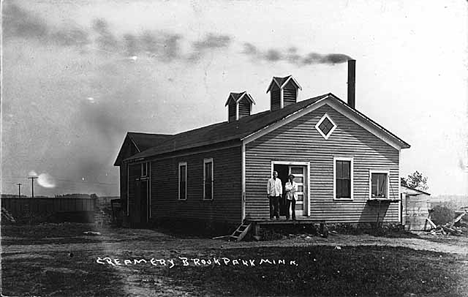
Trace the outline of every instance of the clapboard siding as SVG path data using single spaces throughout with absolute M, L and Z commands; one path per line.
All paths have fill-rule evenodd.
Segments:
M 296 103 L 297 97 L 297 88 L 292 81 L 291 79 L 290 81 L 283 89 L 283 96 L 284 106 L 285 106 Z
M 280 101 L 281 100 L 280 95 L 280 91 L 279 87 L 275 84 L 273 84 L 273 85 L 270 92 L 270 102 L 271 110 L 276 110 L 281 108 Z
M 126 162 L 122 162 L 120 166 L 119 165 L 120 171 L 120 198 L 124 206 L 127 202 L 127 196 L 128 188 L 127 190 L 128 169 L 128 165 Z M 128 158 L 138 152 L 138 150 L 135 146 L 129 139 L 130 138 L 126 137 L 122 149 L 122 160 Z
M 137 196 L 137 192 L 136 181 L 141 178 L 141 165 L 140 163 L 138 164 L 130 164 L 128 168 L 128 196 L 127 205 L 128 203 L 127 210 L 131 210 L 134 208 L 132 208 L 136 202 Z M 127 216 L 136 215 L 129 212 L 128 211 Z
M 390 174 L 390 198 L 398 200 L 399 186 L 399 151 L 378 138 L 328 105 L 324 105 L 318 109 L 259 138 L 246 146 L 246 216 L 252 218 L 269 218 L 268 200 L 266 196 L 266 182 L 271 174 L 271 161 L 287 161 L 310 162 L 310 206 L 311 218 L 333 222 L 375 222 L 378 216 L 386 222 L 396 222 L 399 218 L 399 212 L 398 203 L 382 203 L 380 207 L 380 215 L 378 215 L 378 203 L 368 203 L 369 193 L 369 170 L 388 170 Z M 333 167 L 334 157 L 352 157 L 354 170 L 353 195 L 353 201 L 338 201 L 333 199 Z M 314 127 L 326 112 L 338 127 L 326 141 Z
M 216 222 L 239 223 L 241 219 L 241 199 L 242 195 L 241 178 L 241 146 L 236 146 L 229 148 L 222 148 L 208 152 L 190 154 L 186 156 L 172 157 L 160 160 L 152 160 L 151 165 L 151 200 L 152 214 L 153 219 L 174 218 L 193 219 L 204 220 L 211 223 Z M 214 174 L 214 200 L 203 200 L 203 160 L 213 158 Z M 187 162 L 187 200 L 178 200 L 178 170 L 179 162 Z

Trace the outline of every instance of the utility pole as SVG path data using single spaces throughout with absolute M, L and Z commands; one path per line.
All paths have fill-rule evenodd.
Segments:
M 32 193 L 32 198 L 34 198 L 34 180 L 38 178 L 37 176 L 30 176 L 32 177 L 28 177 L 28 179 L 31 179 Z
M 21 185 L 23 184 L 19 183 L 17 184 L 18 186 L 18 198 L 21 198 Z

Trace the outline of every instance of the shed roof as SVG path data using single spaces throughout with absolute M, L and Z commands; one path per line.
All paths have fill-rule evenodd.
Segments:
M 422 194 L 430 196 L 431 194 L 421 190 L 413 188 L 403 185 L 401 185 L 401 188 L 404 188 L 406 193 L 410 195 L 417 195 Z
M 369 123 L 386 134 L 397 142 L 403 147 L 410 147 L 408 144 L 375 122 L 365 116 L 359 112 L 351 108 L 344 102 L 330 93 L 298 102 L 298 103 L 289 105 L 281 109 L 273 111 L 266 111 L 239 119 L 239 120 L 231 122 L 222 122 L 173 135 L 168 137 L 160 144 L 135 155 L 126 160 L 132 160 L 150 157 L 172 152 L 230 141 L 239 141 L 254 133 L 280 121 L 288 116 L 313 105 L 323 100 L 328 99 L 338 102 L 345 108 L 354 113 L 363 120 Z
M 152 147 L 154 147 L 160 144 L 171 137 L 173 135 L 165 134 L 154 134 L 144 133 L 132 132 L 128 132 L 125 138 L 121 148 L 114 164 L 115 166 L 119 166 L 122 161 L 124 152 L 124 148 L 125 144 L 129 142 L 133 144 L 136 148 L 138 152 L 142 152 Z

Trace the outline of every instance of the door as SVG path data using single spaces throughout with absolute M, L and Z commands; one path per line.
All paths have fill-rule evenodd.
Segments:
M 141 180 L 137 186 L 139 194 L 138 196 L 139 198 L 139 220 L 141 224 L 145 224 L 148 223 L 149 215 L 148 198 L 149 200 L 148 189 L 148 184 L 149 186 L 148 180 Z
M 294 180 L 297 185 L 297 190 L 298 188 L 297 194 L 296 209 L 295 207 L 296 216 L 298 215 L 302 216 L 307 215 L 307 203 L 306 199 L 307 195 L 307 187 L 306 166 L 290 165 L 289 168 L 289 174 L 294 174 Z
M 278 172 L 278 177 L 282 180 L 283 190 L 289 175 L 293 174 L 295 177 L 294 181 L 296 182 L 298 190 L 297 193 L 296 210 L 295 208 L 296 216 L 307 216 L 307 208 L 308 204 L 307 199 L 308 195 L 307 194 L 308 189 L 307 180 L 308 182 L 307 173 L 307 166 L 286 162 L 277 162 L 279 163 L 274 163 L 273 170 Z M 286 208 L 284 207 L 280 207 L 280 215 L 286 215 Z M 282 204 L 284 206 L 285 198 L 283 194 L 282 200 Z
M 148 202 L 149 197 L 148 184 L 149 186 L 148 180 L 139 179 L 135 181 L 135 195 L 130 197 L 130 220 L 132 224 L 136 227 L 138 226 L 142 226 L 148 222 L 149 216 L 149 200 Z

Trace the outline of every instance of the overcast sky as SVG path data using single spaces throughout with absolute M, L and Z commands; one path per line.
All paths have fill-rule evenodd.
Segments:
M 467 121 L 468 112 L 467 1 L 167 1 L 14 1 L 4 0 L 3 4 L 2 159 L 2 193 L 18 193 L 18 183 L 22 183 L 22 194 L 31 195 L 29 174 L 36 174 L 40 179 L 35 188 L 35 195 L 50 195 L 68 193 L 96 193 L 100 195 L 119 195 L 119 171 L 113 164 L 126 132 L 175 133 L 227 120 L 227 113 L 224 104 L 230 92 L 248 91 L 257 103 L 254 113 L 270 108 L 266 90 L 272 77 L 293 75 L 303 88 L 299 100 L 331 92 L 346 101 L 347 70 L 346 57 L 357 59 L 356 108 L 410 144 L 411 148 L 401 153 L 401 175 L 405 176 L 417 170 L 428 176 L 429 192 L 433 194 L 468 194 Z

